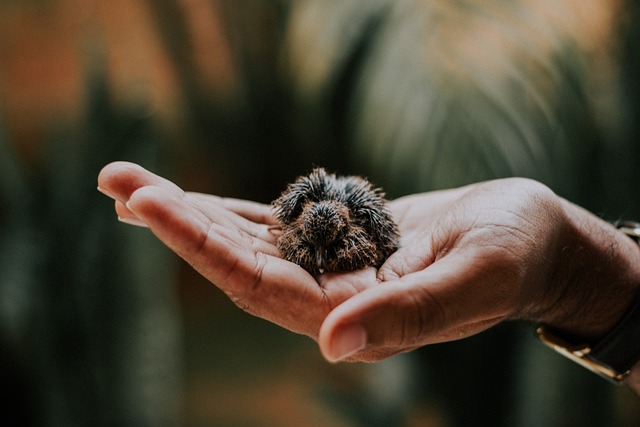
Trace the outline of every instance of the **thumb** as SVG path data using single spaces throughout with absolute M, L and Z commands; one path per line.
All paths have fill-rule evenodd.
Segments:
M 400 281 L 388 282 L 366 290 L 347 300 L 330 312 L 321 326 L 318 341 L 323 356 L 330 362 L 349 360 L 376 361 L 390 356 L 400 351 L 417 347 L 427 323 L 433 323 L 428 317 L 430 312 L 416 295 L 415 291 Z
M 487 292 L 487 289 L 495 285 L 470 271 L 465 271 L 453 257 L 447 257 L 423 270 L 403 277 L 395 281 L 386 282 L 358 293 L 332 310 L 321 325 L 318 341 L 323 356 L 329 361 L 357 360 L 371 362 L 378 361 L 400 352 L 410 351 L 423 345 L 459 339 L 473 335 L 494 325 L 508 317 L 509 311 L 508 303 L 501 298 L 499 293 Z

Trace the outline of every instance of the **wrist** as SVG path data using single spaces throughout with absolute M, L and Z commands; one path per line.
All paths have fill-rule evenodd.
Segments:
M 540 309 L 533 320 L 546 325 L 567 337 L 586 342 L 595 342 L 601 338 L 617 324 L 628 309 L 640 285 L 640 251 L 638 245 L 613 226 L 582 209 L 562 199 L 565 214 L 559 230 L 557 246 L 547 282 L 542 286 Z
M 638 391 L 640 355 L 640 293 L 638 285 L 640 281 L 639 265 L 640 251 L 638 244 L 640 237 L 640 225 L 621 223 L 615 228 L 601 221 L 585 216 L 592 223 L 588 225 L 579 220 L 581 213 L 571 219 L 578 219 L 569 229 L 569 245 L 563 246 L 563 251 L 571 253 L 567 265 L 560 268 L 556 278 L 560 278 L 564 297 L 559 303 L 561 310 L 548 310 L 555 315 L 539 319 L 543 325 L 537 329 L 538 337 L 545 343 L 557 351 L 586 368 L 616 383 L 626 380 L 631 387 Z M 601 259 L 593 258 L 599 255 Z

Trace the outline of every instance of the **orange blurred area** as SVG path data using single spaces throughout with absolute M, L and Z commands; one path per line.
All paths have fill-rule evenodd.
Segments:
M 135 1 L 96 1 L 60 0 L 50 1 L 5 2 L 0 7 L 0 110 L 13 142 L 23 155 L 32 162 L 37 160 L 47 130 L 56 123 L 81 121 L 87 104 L 86 91 L 90 82 L 91 73 L 105 73 L 111 98 L 118 105 L 141 102 L 165 120 L 176 120 L 182 113 L 180 83 L 176 75 L 176 67 L 167 51 L 155 14 L 172 14 L 161 2 Z M 184 56 L 193 58 L 195 76 L 203 89 L 207 90 L 210 97 L 231 98 L 237 89 L 230 52 L 219 21 L 217 2 L 191 0 L 178 5 L 190 31 L 186 35 L 191 46 L 185 46 Z

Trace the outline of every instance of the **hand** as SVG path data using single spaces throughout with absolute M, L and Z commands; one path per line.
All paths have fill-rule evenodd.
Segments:
M 392 209 L 403 237 L 402 247 L 388 259 L 377 274 L 380 286 L 368 286 L 331 312 L 322 325 L 319 337 L 320 348 L 328 360 L 377 360 L 428 344 L 464 338 L 486 329 L 506 319 L 521 319 L 542 323 L 586 340 L 597 340 L 614 326 L 627 308 L 640 284 L 640 256 L 637 245 L 609 224 L 561 198 L 539 183 L 521 178 L 492 181 L 454 190 L 410 196 L 392 202 Z M 331 287 L 334 278 L 328 277 L 321 283 Z
M 346 360 L 374 361 L 428 344 L 468 337 L 507 319 L 525 319 L 546 324 L 588 339 L 600 337 L 619 320 L 640 283 L 638 247 L 607 223 L 560 198 L 539 183 L 522 179 L 498 180 L 457 189 L 405 197 L 390 203 L 402 237 L 402 246 L 377 272 L 373 267 L 354 272 L 324 274 L 314 278 L 298 266 L 281 259 L 275 246 L 276 236 L 269 230 L 275 223 L 269 205 L 184 192 L 174 184 L 130 163 L 114 163 L 104 168 L 99 177 L 99 188 L 116 200 L 116 212 L 123 221 L 147 226 L 165 243 L 248 312 L 318 340 L 322 352 L 329 361 Z
M 391 206 L 403 238 L 401 248 L 387 260 L 376 276 L 382 284 L 353 297 L 331 312 L 321 328 L 320 345 L 326 357 L 331 360 L 353 357 L 362 360 L 374 361 L 428 344 L 459 339 L 473 335 L 506 319 L 517 317 L 534 317 L 537 307 L 528 305 L 535 295 L 539 283 L 545 283 L 553 272 L 554 264 L 548 259 L 560 250 L 557 237 L 564 225 L 564 213 L 558 198 L 546 187 L 529 180 L 510 179 L 469 186 L 457 189 L 409 196 L 392 202 Z M 333 284 L 333 277 L 322 281 L 325 286 Z
M 269 205 L 208 195 L 185 192 L 173 183 L 131 163 L 117 162 L 104 167 L 98 178 L 99 189 L 115 200 L 115 209 L 121 221 L 147 227 L 163 242 L 230 297 L 232 301 L 248 312 L 291 330 L 317 339 L 320 326 L 327 315 L 333 308 L 368 286 L 377 286 L 374 268 L 343 274 L 326 274 L 333 281 L 322 286 L 302 268 L 281 258 L 275 245 L 277 236 L 269 229 L 276 224 Z
M 321 324 L 331 310 L 357 293 L 378 285 L 375 268 L 368 268 L 360 271 L 343 273 L 327 273 L 315 278 L 297 265 L 281 259 L 275 245 L 277 236 L 269 230 L 277 224 L 270 206 L 253 202 L 185 192 L 173 183 L 131 163 L 117 162 L 105 167 L 98 176 L 98 189 L 115 200 L 115 209 L 119 219 L 125 223 L 147 227 L 163 242 L 224 292 L 240 307 L 250 313 L 273 322 L 288 329 L 317 339 Z M 409 236 L 420 232 L 420 226 L 429 219 L 420 215 L 408 198 L 394 203 L 394 214 L 402 216 L 401 231 Z M 446 193 L 434 193 L 429 204 L 434 217 L 438 206 L 446 207 L 456 192 Z

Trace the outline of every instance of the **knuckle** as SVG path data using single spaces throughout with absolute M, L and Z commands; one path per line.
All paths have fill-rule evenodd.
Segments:
M 406 309 L 410 314 L 404 317 L 402 328 L 402 344 L 406 346 L 414 346 L 420 344 L 424 344 L 431 339 L 441 331 L 445 329 L 450 316 L 445 308 L 427 287 L 419 287 L 413 289 L 407 293 Z

